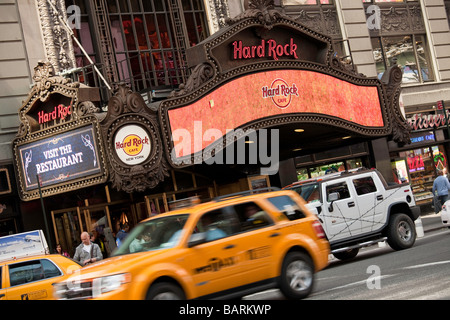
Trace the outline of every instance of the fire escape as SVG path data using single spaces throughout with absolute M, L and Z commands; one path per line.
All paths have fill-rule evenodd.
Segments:
M 111 83 L 117 83 L 119 79 L 117 72 L 113 45 L 111 39 L 112 39 L 110 30 L 111 30 L 110 24 L 109 22 L 107 8 L 104 0 L 90 0 L 91 8 L 95 9 L 93 18 L 98 37 L 100 46 L 100 58 L 103 65 L 103 71 L 107 79 Z
M 186 60 L 186 50 L 189 46 L 188 32 L 187 31 L 186 24 L 182 10 L 180 8 L 182 7 L 181 0 L 169 0 L 169 9 L 175 41 L 175 45 L 177 58 L 179 64 L 179 68 L 181 77 L 183 83 L 185 83 L 187 79 Z

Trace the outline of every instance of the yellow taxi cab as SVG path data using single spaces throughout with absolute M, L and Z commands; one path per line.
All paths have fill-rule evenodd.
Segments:
M 139 223 L 130 233 L 112 257 L 82 268 L 66 280 L 55 285 L 55 296 L 64 299 L 106 299 L 157 300 L 235 298 L 271 288 L 279 288 L 288 299 L 300 299 L 309 295 L 313 289 L 314 274 L 328 265 L 329 245 L 319 221 L 305 206 L 305 202 L 295 191 L 280 190 L 249 195 L 237 194 L 158 215 Z
M 66 278 L 76 270 L 82 268 L 78 263 L 68 258 L 58 254 L 45 254 L 49 251 L 41 230 L 8 236 L 0 238 L 0 300 L 25 300 L 54 299 L 53 294 L 53 284 Z

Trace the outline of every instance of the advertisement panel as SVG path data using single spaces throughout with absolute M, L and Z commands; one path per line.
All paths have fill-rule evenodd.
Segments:
M 98 159 L 98 148 L 93 125 L 80 128 L 27 144 L 18 147 L 18 153 L 20 157 L 20 163 L 26 191 L 34 190 L 38 188 L 38 178 L 42 187 L 49 186 L 101 173 L 101 168 Z
M 322 73 L 305 70 L 273 70 L 246 75 L 223 85 L 192 104 L 168 110 L 171 133 L 177 130 L 186 130 L 193 136 L 198 135 L 203 136 L 208 129 L 213 128 L 220 130 L 224 134 L 230 130 L 242 127 L 251 122 L 276 116 L 287 116 L 299 114 L 331 117 L 364 127 L 377 128 L 383 128 L 385 124 L 377 86 L 369 86 L 357 85 Z M 202 144 L 195 143 L 192 138 L 190 151 L 197 153 L 213 142 L 203 139 Z M 174 145 L 177 156 L 188 156 L 180 153 L 183 144 Z M 203 132 L 197 132 L 196 123 L 201 123 Z
M 1 237 L 0 238 L 0 261 L 5 261 L 10 260 L 16 258 L 20 258 L 35 255 L 45 254 L 48 253 L 48 247 L 44 236 L 42 230 L 37 230 Z

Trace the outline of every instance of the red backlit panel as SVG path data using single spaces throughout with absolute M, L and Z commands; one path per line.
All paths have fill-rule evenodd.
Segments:
M 187 130 L 191 135 L 192 153 L 202 150 L 214 141 L 204 141 L 194 144 L 194 131 L 196 136 L 204 134 L 207 129 L 218 129 L 225 135 L 227 131 L 237 128 L 258 119 L 284 114 L 303 113 L 333 116 L 365 127 L 383 127 L 384 124 L 377 86 L 358 86 L 331 76 L 311 71 L 301 70 L 277 70 L 257 73 L 241 77 L 220 87 L 196 102 L 190 105 L 168 111 L 170 126 L 172 133 L 178 129 Z M 198 132 L 200 126 L 202 131 Z M 177 152 L 177 143 L 175 147 Z

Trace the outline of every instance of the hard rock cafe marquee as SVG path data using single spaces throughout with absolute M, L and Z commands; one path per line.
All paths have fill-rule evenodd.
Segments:
M 193 71 L 188 81 L 169 97 L 151 108 L 145 104 L 141 96 L 124 85 L 119 86 L 114 95 L 108 102 L 108 113 L 100 112 L 96 88 L 89 88 L 54 75 L 50 64 L 42 63 L 35 70 L 35 85 L 18 113 L 22 124 L 12 146 L 21 199 L 26 200 L 38 199 L 40 186 L 43 197 L 109 181 L 118 190 L 129 192 L 152 189 L 167 177 L 169 169 L 185 167 L 206 160 L 204 151 L 210 147 L 218 151 L 235 142 L 224 139 L 226 131 L 240 129 L 244 132 L 249 129 L 277 128 L 294 124 L 309 125 L 313 132 L 311 138 L 303 143 L 320 144 L 321 140 L 313 136 L 317 127 L 325 128 L 325 136 L 331 137 L 339 131 L 364 139 L 391 137 L 394 141 L 405 143 L 409 141 L 409 128 L 398 107 L 402 71 L 394 66 L 386 72 L 382 80 L 365 77 L 341 62 L 335 52 L 330 38 L 311 30 L 268 6 L 261 6 L 255 0 L 244 13 L 228 21 L 228 26 L 187 51 L 187 61 Z M 178 130 L 202 137 L 211 127 L 224 134 L 213 139 L 202 139 L 201 143 L 193 139 L 179 143 L 173 139 L 173 133 Z M 197 132 L 196 123 L 201 123 L 201 131 Z M 288 135 L 285 140 L 298 143 Z
M 367 77 L 354 71 L 351 67 L 341 62 L 334 49 L 331 38 L 313 31 L 266 5 L 267 1 L 254 1 L 249 4 L 250 8 L 240 15 L 228 21 L 229 26 L 222 29 L 209 38 L 187 51 L 187 59 L 190 67 L 194 67 L 194 71 L 184 87 L 170 98 L 160 103 L 160 118 L 167 156 L 173 167 L 185 167 L 204 159 L 206 155 L 214 154 L 205 150 L 214 149 L 217 153 L 235 141 L 226 137 L 227 131 L 239 129 L 244 133 L 249 129 L 278 128 L 295 125 L 308 126 L 311 132 L 307 139 L 295 138 L 291 132 L 283 137 L 283 144 L 291 148 L 299 144 L 306 146 L 306 150 L 343 134 L 358 138 L 362 141 L 384 137 L 388 137 L 399 143 L 407 143 L 409 139 L 409 128 L 399 109 L 398 101 L 402 76 L 399 67 L 390 67 L 381 80 Z M 211 127 L 224 136 L 213 139 L 203 139 L 200 143 L 194 139 L 172 139 L 174 132 L 187 131 L 191 137 L 207 135 Z M 319 138 L 319 127 L 321 133 L 323 138 Z

